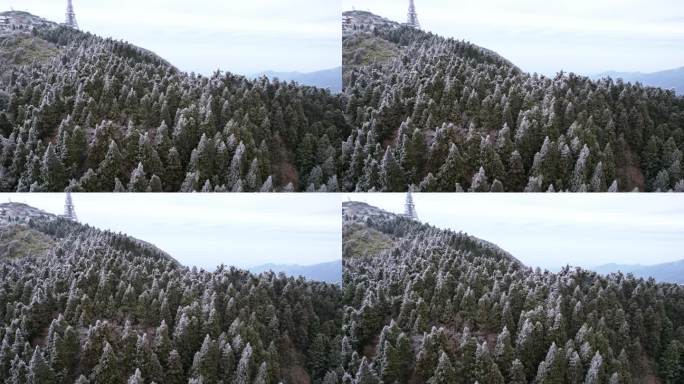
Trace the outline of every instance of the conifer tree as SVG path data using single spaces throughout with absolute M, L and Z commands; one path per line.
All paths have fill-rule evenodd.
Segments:
M 102 351 L 102 355 L 99 357 L 99 361 L 93 370 L 90 380 L 98 383 L 109 384 L 119 383 L 122 382 L 121 373 L 119 369 L 119 362 L 111 345 L 105 341 Z
M 128 190 L 131 192 L 146 192 L 149 186 L 149 183 L 146 177 L 145 171 L 142 163 L 138 163 L 138 166 L 132 171 L 130 179 L 128 186 Z
M 428 380 L 428 384 L 439 384 L 456 383 L 460 382 L 452 365 L 451 362 L 445 352 L 442 351 L 440 355 L 438 364 L 433 376 Z
M 53 192 L 62 191 L 66 185 L 65 170 L 61 160 L 57 155 L 53 146 L 52 143 L 49 143 L 42 161 L 41 172 L 41 177 L 45 182 L 45 189 Z
M 55 382 L 55 375 L 52 369 L 48 365 L 42 355 L 38 346 L 34 350 L 32 357 L 29 364 L 28 373 L 28 383 L 33 384 L 47 384 Z

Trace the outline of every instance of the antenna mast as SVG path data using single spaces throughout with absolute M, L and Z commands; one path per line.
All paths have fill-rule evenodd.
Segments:
M 406 197 L 405 210 L 404 216 L 410 219 L 414 220 L 418 220 L 417 211 L 416 213 L 415 205 L 413 201 L 411 190 L 412 190 L 412 185 L 408 190 Z
M 417 29 L 421 29 L 414 3 L 414 0 L 409 0 L 409 5 L 408 16 L 406 25 Z
M 67 190 L 64 208 L 64 213 L 63 217 L 70 220 L 74 221 L 78 221 L 71 195 L 72 194 L 68 191 Z
M 64 25 L 75 29 L 79 29 L 74 10 L 73 9 L 72 0 L 67 0 L 67 4 L 66 19 Z

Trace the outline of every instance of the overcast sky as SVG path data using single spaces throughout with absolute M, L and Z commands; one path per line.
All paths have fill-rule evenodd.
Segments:
M 444 36 L 467 40 L 498 52 L 525 70 L 552 75 L 561 69 L 586 74 L 593 74 L 610 70 L 651 72 L 684 66 L 684 0 L 552 0 L 415 0 L 418 16 L 423 28 Z M 394 20 L 404 22 L 407 16 L 408 0 L 342 0 L 345 11 L 353 8 L 367 10 Z
M 80 221 L 96 227 L 124 233 L 156 245 L 185 265 L 196 266 L 211 270 L 222 263 L 245 268 L 271 263 L 309 265 L 341 259 L 341 240 L 340 195 L 330 194 L 90 194 L 72 194 L 76 211 Z M 22 202 L 55 214 L 63 213 L 65 194 L 0 194 L 0 202 L 7 202 L 9 198 L 16 202 Z
M 420 219 L 441 228 L 463 231 L 496 244 L 512 254 L 527 265 L 555 270 L 567 264 L 588 268 L 609 263 L 649 265 L 684 259 L 684 199 L 679 194 L 414 194 L 414 202 Z M 365 202 L 395 213 L 403 213 L 405 194 L 349 194 L 344 198 Z
M 183 70 L 209 74 L 218 69 L 235 73 L 252 74 L 266 70 L 289 71 L 311 71 L 341 66 L 341 0 L 251 0 L 247 1 L 219 0 L 73 0 L 77 21 L 82 29 L 102 36 L 125 40 L 153 51 Z M 63 22 L 65 18 L 66 0 L 0 0 L 5 9 L 24 10 L 54 21 Z

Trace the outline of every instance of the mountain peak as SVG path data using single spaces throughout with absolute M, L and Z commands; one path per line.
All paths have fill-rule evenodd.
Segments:
M 400 23 L 388 19 L 374 14 L 368 11 L 354 10 L 343 12 L 343 35 L 350 35 L 355 33 L 370 32 L 378 28 L 384 28 L 397 29 L 401 27 Z
M 392 244 L 397 244 L 395 240 L 406 237 L 385 229 L 396 226 L 393 224 L 386 224 L 401 219 L 422 227 L 418 232 L 424 232 L 432 230 L 436 230 L 448 235 L 456 235 L 466 239 L 488 254 L 497 257 L 505 258 L 512 261 L 523 268 L 523 263 L 510 253 L 494 243 L 482 239 L 462 232 L 458 233 L 451 229 L 438 229 L 426 223 L 410 219 L 403 215 L 392 213 L 376 207 L 364 202 L 349 201 L 343 203 L 343 221 L 348 228 L 347 233 L 357 232 L 360 227 L 365 227 L 363 237 L 363 242 L 369 242 L 374 243 L 373 247 L 369 247 L 374 250 L 389 249 Z M 366 230 L 384 222 L 370 232 Z M 359 253 L 356 248 L 350 253 Z M 348 238 L 355 237 L 351 234 Z
M 0 204 L 0 223 L 12 220 L 19 221 L 27 221 L 31 219 L 54 219 L 58 216 L 23 203 L 13 202 L 6 203 Z
M 0 12 L 0 32 L 5 32 L 17 30 L 17 27 L 24 27 L 20 29 L 30 29 L 34 27 L 39 27 L 46 28 L 44 27 L 54 28 L 59 26 L 59 24 L 48 20 L 25 11 L 19 11 L 14 10 L 10 11 Z
M 344 219 L 348 220 L 365 222 L 369 218 L 393 219 L 398 217 L 399 215 L 389 212 L 364 202 L 352 201 L 343 202 L 342 210 Z

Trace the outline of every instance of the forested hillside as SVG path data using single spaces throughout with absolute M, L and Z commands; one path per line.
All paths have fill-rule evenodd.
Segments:
M 123 235 L 102 231 L 44 213 L 21 204 L 2 204 L 0 208 L 0 243 L 12 243 L 28 251 L 14 258 L 0 252 L 0 382 L 9 383 L 210 383 L 238 384 L 297 383 L 337 383 L 341 340 L 340 286 L 267 273 L 256 275 L 233 268 L 221 267 L 213 272 L 184 267 L 152 245 Z M 36 238 L 49 243 L 48 247 L 27 248 Z
M 681 383 L 684 379 L 684 287 L 672 284 L 657 284 L 652 280 L 637 279 L 619 274 L 604 277 L 592 272 L 567 267 L 557 274 L 526 267 L 506 252 L 489 243 L 464 234 L 439 229 L 388 213 L 362 203 L 348 202 L 343 205 L 344 285 L 344 337 L 342 343 L 342 359 L 346 371 L 343 383 L 428 383 L 433 384 L 484 383 Z
M 252 80 L 219 71 L 209 77 L 181 72 L 153 53 L 126 43 L 59 26 L 25 13 L 6 12 L 9 22 L 0 26 L 0 160 L 0 191 L 62 191 L 66 188 L 77 191 L 218 191 L 337 190 L 339 143 L 348 137 L 349 129 L 341 111 L 341 98 L 324 90 L 265 79 Z
M 424 191 L 640 191 L 684 191 L 682 152 L 684 145 L 684 99 L 669 91 L 609 80 L 593 81 L 585 77 L 561 73 L 552 78 L 526 73 L 495 53 L 475 45 L 408 28 L 365 12 L 346 12 L 343 50 L 345 94 L 333 96 L 329 91 L 260 78 L 255 81 L 219 71 L 209 77 L 181 72 L 153 53 L 126 43 L 68 29 L 24 13 L 6 12 L 9 22 L 0 26 L 0 189 L 7 191 L 61 191 L 67 188 L 78 191 L 368 191 L 402 191 L 412 184 Z
M 667 90 L 609 80 L 594 81 L 574 74 L 559 73 L 555 78 L 526 73 L 495 53 L 464 41 L 445 38 L 394 23 L 365 12 L 345 12 L 343 56 L 347 118 L 354 129 L 342 146 L 342 188 L 351 191 L 404 191 L 412 183 L 424 191 L 630 191 L 637 188 L 641 191 L 684 191 L 684 176 L 682 172 L 682 151 L 684 147 L 684 99 Z

